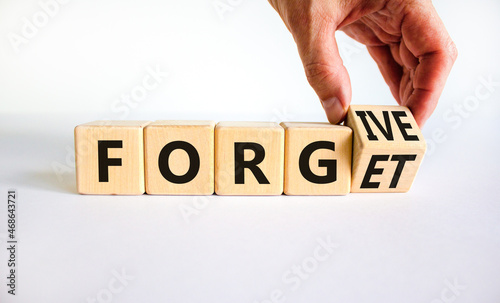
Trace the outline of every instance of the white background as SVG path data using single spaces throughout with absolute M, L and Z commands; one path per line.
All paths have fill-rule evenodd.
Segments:
M 68 1 L 51 17 L 24 43 L 15 48 L 8 38 L 21 33 L 25 18 L 31 20 L 42 11 L 38 1 L 0 0 L 0 195 L 6 195 L 0 207 L 0 302 L 123 302 L 269 302 L 279 292 L 281 302 L 500 302 L 500 244 L 499 151 L 500 85 L 484 88 L 483 81 L 500 82 L 500 3 L 496 0 L 442 0 L 434 3 L 458 47 L 460 54 L 436 111 L 423 130 L 430 148 L 411 191 L 405 194 L 353 194 L 343 197 L 251 197 L 83 196 L 76 194 L 73 151 L 73 128 L 78 124 L 98 119 L 186 119 L 288 121 L 327 121 L 319 102 L 306 81 L 293 39 L 267 1 L 233 0 L 232 10 L 219 16 L 211 0 L 171 1 Z M 338 32 L 341 51 L 352 80 L 354 104 L 396 104 L 375 65 L 364 48 Z M 6 197 L 9 187 L 19 191 L 18 250 L 18 296 L 7 295 Z M 169 74 L 139 102 L 123 103 L 123 96 L 139 91 L 149 67 Z M 336 248 L 321 261 L 314 261 L 319 239 L 336 243 Z M 293 267 L 304 265 L 311 273 L 291 281 Z M 130 277 L 122 283 L 114 277 L 123 271 Z M 466 104 L 466 111 L 460 116 L 455 109 Z

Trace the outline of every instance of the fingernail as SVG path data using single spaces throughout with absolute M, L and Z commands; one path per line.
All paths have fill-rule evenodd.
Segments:
M 336 124 L 339 123 L 344 116 L 345 114 L 345 110 L 342 105 L 340 101 L 337 97 L 334 97 L 329 99 L 321 101 L 324 109 L 327 115 L 329 120 L 332 124 Z

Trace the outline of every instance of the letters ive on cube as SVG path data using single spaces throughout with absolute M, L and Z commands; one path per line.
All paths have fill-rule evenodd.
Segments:
M 346 125 L 352 128 L 354 134 L 353 145 L 353 154 L 352 181 L 351 192 L 407 192 L 410 188 L 420 165 L 426 149 L 426 144 L 422 134 L 417 124 L 408 108 L 400 106 L 369 106 L 351 105 L 348 111 Z

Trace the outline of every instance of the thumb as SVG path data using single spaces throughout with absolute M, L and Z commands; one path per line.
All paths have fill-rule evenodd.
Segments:
M 330 123 L 337 124 L 344 120 L 347 110 L 351 101 L 351 86 L 349 76 L 347 71 L 340 56 L 335 37 L 336 24 L 324 21 L 319 24 L 312 24 L 300 34 L 294 36 L 305 71 L 308 81 L 318 96 L 322 104 Z

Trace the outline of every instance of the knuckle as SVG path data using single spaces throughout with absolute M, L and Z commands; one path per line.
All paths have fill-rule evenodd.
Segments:
M 309 63 L 305 65 L 305 72 L 308 82 L 313 86 L 319 82 L 321 82 L 326 79 L 332 76 L 333 74 L 333 68 L 329 65 L 324 63 L 318 62 L 312 62 L 314 63 Z

